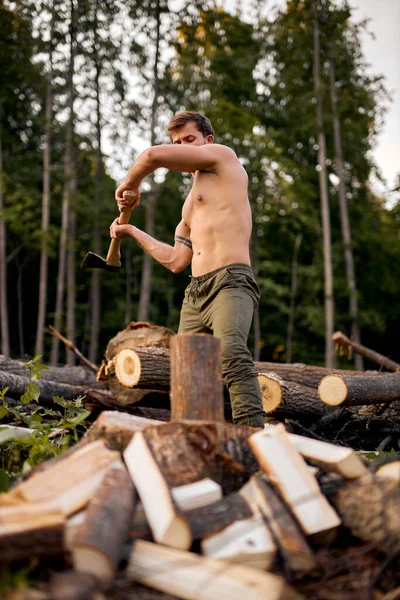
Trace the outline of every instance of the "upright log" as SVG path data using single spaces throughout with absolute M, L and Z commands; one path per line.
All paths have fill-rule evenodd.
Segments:
M 205 334 L 192 335 L 184 334 L 171 337 L 171 420 L 190 419 L 224 421 L 224 408 L 221 355 L 221 343 L 219 339 L 213 336 Z

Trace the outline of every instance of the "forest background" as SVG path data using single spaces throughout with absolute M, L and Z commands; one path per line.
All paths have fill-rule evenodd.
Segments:
M 51 323 L 95 363 L 101 359 L 108 340 L 132 320 L 145 320 L 177 330 L 181 302 L 190 270 L 174 275 L 150 259 L 130 240 L 122 241 L 122 268 L 118 274 L 80 269 L 80 262 L 89 249 L 105 257 L 110 240 L 108 227 L 116 215 L 114 172 L 127 170 L 134 159 L 132 140 L 147 139 L 149 144 L 168 143 L 166 128 L 171 115 L 182 109 L 200 110 L 213 121 L 217 141 L 234 148 L 249 176 L 249 195 L 253 213 L 252 262 L 262 294 L 249 344 L 255 359 L 353 366 L 345 357 L 335 357 L 331 334 L 338 329 L 400 363 L 400 175 L 389 195 L 378 193 L 370 181 L 382 178 L 372 154 L 390 99 L 387 82 L 367 69 L 360 39 L 369 24 L 356 21 L 350 4 L 337 0 L 289 0 L 281 7 L 255 0 L 226 5 L 209 1 L 121 0 L 21 0 L 0 3 L 0 309 L 1 353 L 16 357 L 44 354 L 44 362 L 73 364 L 74 359 L 46 329 Z M 159 239 L 171 244 L 191 176 L 161 170 L 143 184 L 142 202 L 130 221 Z

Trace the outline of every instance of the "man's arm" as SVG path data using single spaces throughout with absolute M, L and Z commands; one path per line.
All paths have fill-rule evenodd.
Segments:
M 133 164 L 124 180 L 116 191 L 116 200 L 121 202 L 123 192 L 128 189 L 135 192 L 138 188 L 141 181 L 147 176 L 152 173 L 158 168 L 162 167 L 181 172 L 193 172 L 197 170 L 210 171 L 216 171 L 220 163 L 237 158 L 233 150 L 225 146 L 216 144 L 206 144 L 201 146 L 197 146 L 186 144 L 164 145 L 154 146 L 142 152 Z
M 151 256 L 161 264 L 173 272 L 176 273 L 180 272 L 188 266 L 191 262 L 193 253 L 190 238 L 190 230 L 182 219 L 175 231 L 175 241 L 174 246 L 162 243 L 136 227 L 131 225 L 119 225 L 117 218 L 110 227 L 110 235 L 114 238 L 122 238 L 131 237 Z

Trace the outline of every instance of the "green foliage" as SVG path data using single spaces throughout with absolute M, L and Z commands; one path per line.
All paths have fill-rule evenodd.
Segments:
M 52 401 L 59 406 L 59 410 L 50 409 L 39 406 L 30 410 L 25 406 L 38 400 L 40 393 L 40 389 L 36 382 L 40 380 L 43 370 L 47 369 L 47 366 L 38 362 L 41 356 L 37 356 L 26 364 L 31 370 L 28 388 L 21 398 L 21 406 L 17 408 L 10 407 L 5 399 L 6 387 L 0 392 L 1 410 L 1 419 L 8 414 L 12 415 L 16 424 L 23 424 L 34 431 L 25 437 L 19 437 L 2 443 L 2 449 L 0 471 L 0 491 L 5 491 L 9 486 L 12 480 L 41 462 L 64 452 L 71 443 L 77 442 L 80 434 L 85 428 L 85 421 L 91 412 L 84 409 L 81 398 L 71 401 L 67 401 L 62 398 L 54 396 Z

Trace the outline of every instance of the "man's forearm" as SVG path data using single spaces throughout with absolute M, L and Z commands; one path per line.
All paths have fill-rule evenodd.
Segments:
M 134 226 L 131 226 L 130 235 L 143 249 L 147 253 L 164 266 L 172 270 L 173 266 L 173 262 L 175 255 L 174 248 L 167 244 L 161 242 Z
M 129 184 L 133 189 L 137 188 L 143 179 L 155 171 L 156 167 L 153 162 L 151 158 L 151 153 L 148 149 L 141 153 L 129 170 L 124 180 L 125 184 Z

